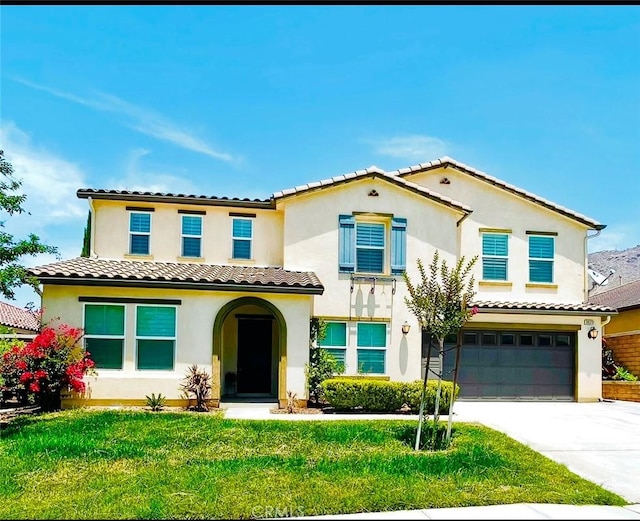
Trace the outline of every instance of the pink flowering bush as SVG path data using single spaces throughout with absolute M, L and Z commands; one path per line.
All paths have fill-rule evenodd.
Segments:
M 25 345 L 15 345 L 2 355 L 0 362 L 0 374 L 4 382 L 3 390 L 12 392 L 20 397 L 23 403 L 28 401 L 29 395 L 45 411 L 60 409 L 61 391 L 72 390 L 82 394 L 85 390 L 84 375 L 95 374 L 94 363 L 90 358 L 90 353 L 85 351 L 80 341 L 83 334 L 83 330 L 62 324 L 55 327 L 45 326 L 33 340 Z

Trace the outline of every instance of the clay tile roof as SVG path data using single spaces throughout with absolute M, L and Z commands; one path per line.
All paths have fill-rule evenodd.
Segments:
M 424 196 L 437 202 L 467 214 L 471 213 L 472 209 L 467 205 L 415 183 L 406 180 L 394 174 L 386 172 L 376 166 L 372 166 L 368 168 L 322 180 L 317 183 L 310 183 L 292 188 L 286 189 L 276 192 L 272 195 L 273 199 L 277 200 L 285 197 L 340 184 L 353 180 L 372 177 L 379 178 L 402 187 L 407 188 L 414 192 Z
M 322 294 L 324 287 L 314 272 L 292 271 L 274 267 L 238 266 L 204 264 L 96 259 L 79 257 L 72 259 L 28 269 L 31 274 L 48 283 L 63 283 L 92 284 L 143 287 L 171 286 L 189 289 L 263 291 L 283 293 Z
M 615 314 L 616 310 L 606 305 L 588 304 L 581 303 L 577 304 L 549 303 L 523 302 L 493 301 L 477 301 L 470 304 L 478 307 L 480 311 L 515 312 L 563 313 L 584 314 L 582 313 L 595 314 Z
M 633 281 L 602 292 L 590 297 L 590 302 L 594 304 L 611 306 L 619 310 L 623 310 L 636 307 L 640 307 L 640 279 Z
M 14 306 L 5 302 L 0 302 L 0 324 L 13 328 L 27 330 L 36 332 L 40 330 L 41 325 L 38 315 L 26 309 Z
M 203 195 L 165 193 L 157 192 L 102 189 L 82 188 L 77 190 L 76 194 L 78 198 L 107 199 L 129 201 L 162 202 L 220 206 L 232 206 L 266 208 L 272 208 L 273 206 L 271 199 L 252 199 L 246 198 L 209 196 Z
M 458 170 L 524 198 L 588 226 L 595 229 L 604 229 L 606 226 L 582 214 L 573 211 L 567 208 L 503 181 L 463 163 L 447 156 L 443 157 L 433 161 L 394 171 L 389 173 L 397 176 L 402 177 L 418 172 L 435 169 L 447 165 L 453 166 Z

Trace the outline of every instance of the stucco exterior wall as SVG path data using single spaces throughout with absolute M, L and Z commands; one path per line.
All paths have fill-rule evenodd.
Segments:
M 624 333 L 633 333 L 640 334 L 640 308 L 635 309 L 630 309 L 621 311 L 616 315 L 612 315 L 610 322 L 605 327 L 605 334 L 610 335 Z
M 561 215 L 497 187 L 451 168 L 441 169 L 406 176 L 407 180 L 416 183 L 471 206 L 473 213 L 462 223 L 460 239 L 460 254 L 470 258 L 478 254 L 479 260 L 473 271 L 478 282 L 478 300 L 502 300 L 559 303 L 579 303 L 585 300 L 586 266 L 585 238 L 587 227 Z M 510 285 L 482 281 L 482 236 L 480 228 L 511 229 L 509 241 L 508 280 Z M 528 238 L 527 231 L 556 232 L 555 242 L 554 275 L 553 284 L 529 284 L 528 249 Z M 441 184 L 445 177 L 450 184 Z
M 419 257 L 428 265 L 436 249 L 450 266 L 456 262 L 457 232 L 456 222 L 462 217 L 461 213 L 385 181 L 376 178 L 358 181 L 287 199 L 280 206 L 285 214 L 284 231 L 284 254 L 285 268 L 295 270 L 311 270 L 317 274 L 325 287 L 324 295 L 314 297 L 313 315 L 350 322 L 348 333 L 349 345 L 353 348 L 347 350 L 347 374 L 357 373 L 355 321 L 382 321 L 387 324 L 386 374 L 394 380 L 409 381 L 420 378 L 421 336 L 414 317 L 407 309 L 404 299 L 408 294 L 402 275 L 391 276 L 389 252 L 390 231 L 387 225 L 386 274 L 374 275 L 377 279 L 372 293 L 372 283 L 368 280 L 355 281 L 352 292 L 350 274 L 338 272 L 339 242 L 339 215 L 357 212 L 391 218 L 391 214 L 407 219 L 406 237 L 407 270 L 412 280 L 419 280 L 416 262 Z M 409 333 L 404 337 L 400 327 L 406 320 L 413 325 Z M 377 192 L 377 196 L 367 195 L 373 190 Z
M 151 217 L 150 252 L 148 259 L 161 262 L 204 262 L 212 264 L 233 264 L 267 266 L 281 266 L 283 261 L 283 213 L 272 210 L 233 208 L 229 207 L 148 203 L 129 203 L 118 201 L 94 200 L 93 205 L 95 210 L 94 217 L 93 251 L 101 258 L 110 259 L 143 259 L 147 256 L 129 255 L 129 212 L 126 207 L 154 208 Z M 181 258 L 181 215 L 178 210 L 207 211 L 202 217 L 202 259 Z M 252 260 L 232 259 L 232 223 L 234 216 L 229 216 L 230 212 L 242 214 L 256 214 L 252 219 L 253 225 Z
M 227 334 L 226 340 L 230 345 L 223 342 L 221 361 L 215 370 L 213 360 L 213 331 L 216 315 L 227 304 L 248 294 L 237 292 L 216 292 L 185 290 L 46 285 L 44 289 L 43 302 L 45 322 L 53 318 L 59 318 L 61 322 L 75 326 L 83 326 L 84 303 L 78 300 L 79 296 L 161 299 L 179 299 L 183 302 L 177 306 L 177 333 L 175 366 L 173 371 L 135 370 L 135 304 L 125 304 L 125 335 L 124 366 L 122 370 L 99 369 L 97 377 L 88 377 L 87 398 L 94 400 L 144 400 L 146 394 L 161 393 L 169 399 L 176 400 L 180 399 L 178 387 L 188 367 L 194 363 L 211 374 L 220 392 L 218 379 L 224 379 L 222 368 L 227 367 L 224 353 L 233 350 L 233 335 Z M 306 397 L 304 367 L 308 360 L 309 322 L 312 297 L 305 295 L 287 295 L 267 293 L 250 294 L 270 303 L 282 314 L 286 324 L 286 352 L 281 362 L 286 379 L 284 385 L 278 385 L 278 397 L 285 396 L 289 390 L 297 393 L 300 398 Z

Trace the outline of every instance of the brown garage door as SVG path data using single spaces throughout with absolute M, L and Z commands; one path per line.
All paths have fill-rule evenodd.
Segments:
M 550 331 L 510 331 L 464 330 L 458 379 L 460 387 L 460 398 L 468 400 L 562 400 L 570 401 L 574 399 L 575 349 L 575 333 Z M 452 349 L 445 357 L 445 379 L 452 379 L 456 352 Z

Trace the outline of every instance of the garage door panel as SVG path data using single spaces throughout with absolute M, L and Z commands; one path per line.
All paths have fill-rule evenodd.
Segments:
M 572 400 L 574 395 L 575 358 L 574 354 L 575 334 L 566 332 L 494 331 L 465 331 L 463 337 L 467 343 L 462 345 L 458 380 L 461 388 L 460 395 L 461 399 L 512 400 Z M 445 370 L 451 371 L 455 362 L 455 356 L 453 350 L 445 359 Z M 469 343 L 475 339 L 477 344 Z

